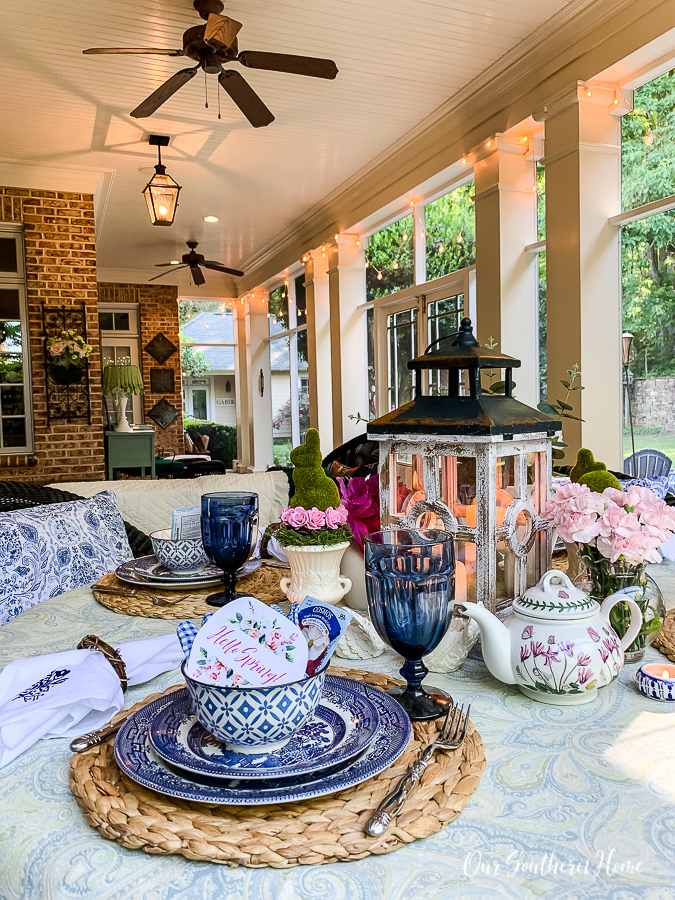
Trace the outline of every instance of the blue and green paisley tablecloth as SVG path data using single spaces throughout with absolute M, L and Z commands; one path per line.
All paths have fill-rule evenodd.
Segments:
M 89 828 L 68 788 L 70 754 L 65 740 L 42 741 L 0 772 L 0 900 L 286 900 L 446 900 L 450 898 L 517 898 L 555 900 L 560 898 L 673 900 L 675 896 L 675 709 L 640 696 L 633 684 L 634 666 L 625 666 L 618 681 L 601 691 L 600 699 L 584 707 L 558 708 L 536 703 L 495 681 L 483 665 L 468 660 L 459 672 L 448 676 L 430 675 L 428 681 L 450 691 L 456 700 L 472 703 L 472 718 L 484 740 L 488 765 L 479 786 L 461 817 L 435 836 L 411 844 L 391 854 L 343 864 L 285 870 L 230 868 L 125 850 Z M 98 604 L 88 589 L 78 589 L 26 611 L 0 629 L 0 668 L 15 658 L 73 648 L 85 633 L 95 633 L 111 644 L 166 633 L 175 627 L 176 622 L 116 615 Z M 127 705 L 180 679 L 176 671 L 127 692 Z M 365 665 L 394 675 L 399 663 L 392 652 Z

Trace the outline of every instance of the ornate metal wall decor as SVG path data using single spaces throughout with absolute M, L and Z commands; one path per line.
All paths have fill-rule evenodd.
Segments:
M 59 336 L 62 331 L 73 330 L 87 340 L 86 325 L 86 305 L 49 307 L 42 301 L 44 362 L 46 381 L 47 407 L 47 424 L 51 425 L 52 421 L 65 421 L 69 423 L 82 420 L 92 423 L 90 400 L 89 361 L 84 359 L 82 367 L 64 367 L 53 364 L 48 358 L 46 345 L 49 338 Z
M 163 333 L 159 333 L 143 348 L 162 366 L 178 349 Z
M 179 410 L 164 398 L 163 398 L 146 414 L 165 431 L 180 415 Z
M 161 394 L 175 394 L 175 373 L 173 369 L 165 368 L 150 368 L 150 392 Z
M 368 424 L 368 439 L 380 441 L 380 499 L 382 528 L 442 528 L 456 537 L 456 599 L 482 602 L 494 612 L 499 599 L 517 598 L 551 566 L 552 527 L 540 517 L 549 498 L 552 436 L 561 429 L 561 422 L 513 399 L 511 372 L 521 361 L 480 347 L 473 334 L 470 319 L 463 319 L 458 337 L 449 349 L 431 351 L 407 364 L 416 374 L 415 400 Z M 482 392 L 481 369 L 505 370 L 502 394 Z M 432 383 L 435 395 L 422 395 L 422 388 Z

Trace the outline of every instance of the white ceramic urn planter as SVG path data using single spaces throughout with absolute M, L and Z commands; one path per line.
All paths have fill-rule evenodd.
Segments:
M 343 555 L 350 543 L 347 541 L 331 546 L 309 545 L 305 546 L 287 546 L 283 548 L 288 560 L 292 576 L 281 579 L 280 586 L 290 601 L 300 603 L 308 596 L 329 603 L 337 603 L 351 590 L 352 584 L 350 578 L 340 575 L 340 565 Z

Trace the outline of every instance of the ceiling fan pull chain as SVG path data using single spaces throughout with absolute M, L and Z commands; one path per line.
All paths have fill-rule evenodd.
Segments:
M 205 91 L 205 108 L 209 108 L 208 99 L 208 81 L 206 72 L 204 69 Z
M 220 120 L 221 119 L 220 94 L 220 83 L 218 80 L 217 84 L 217 88 L 218 108 L 218 114 L 217 118 Z

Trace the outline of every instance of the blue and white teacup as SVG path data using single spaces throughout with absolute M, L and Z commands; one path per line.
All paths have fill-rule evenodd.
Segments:
M 184 571 L 197 570 L 206 565 L 212 565 L 204 550 L 202 539 L 186 539 L 172 540 L 168 530 L 160 530 L 150 534 L 154 554 L 161 563 L 172 571 Z
M 192 708 L 200 724 L 210 733 L 224 742 L 228 750 L 239 753 L 252 754 L 276 751 L 285 745 L 290 739 L 313 715 L 321 699 L 325 676 L 325 669 L 311 677 L 292 683 L 267 687 L 229 687 L 202 683 L 191 678 L 186 674 L 184 661 L 181 671 L 185 678 Z

